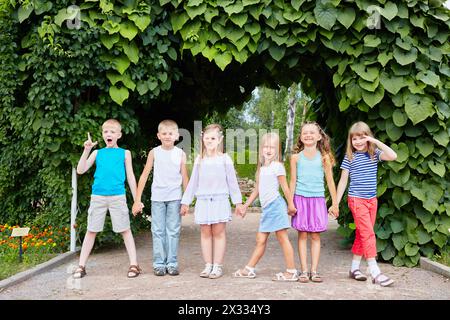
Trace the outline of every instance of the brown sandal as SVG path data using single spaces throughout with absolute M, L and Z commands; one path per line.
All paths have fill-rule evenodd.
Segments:
M 313 282 L 319 283 L 323 282 L 323 281 L 320 275 L 316 272 L 311 271 L 310 274 L 310 280 Z
M 83 277 L 87 274 L 84 266 L 79 265 L 75 270 L 73 273 L 73 278 L 74 278 L 78 279 Z
M 357 269 L 353 271 L 350 270 L 349 273 L 349 277 L 358 281 L 366 281 L 367 279 L 366 275 L 365 275 L 358 269 Z
M 130 265 L 129 269 L 128 270 L 128 275 L 127 273 L 128 278 L 134 278 L 138 276 L 142 271 L 140 267 L 137 265 Z

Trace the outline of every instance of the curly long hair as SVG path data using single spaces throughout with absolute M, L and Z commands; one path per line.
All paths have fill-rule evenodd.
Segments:
M 317 122 L 311 121 L 304 122 L 300 128 L 300 132 L 298 136 L 296 145 L 294 148 L 294 153 L 300 153 L 305 147 L 301 139 L 302 132 L 305 126 L 310 125 L 314 125 L 317 129 L 322 139 L 317 142 L 317 149 L 320 151 L 322 159 L 322 163 L 325 164 L 325 159 L 328 157 L 332 166 L 336 165 L 335 164 L 335 159 L 333 153 L 331 149 L 331 145 L 329 136 L 327 135 Z

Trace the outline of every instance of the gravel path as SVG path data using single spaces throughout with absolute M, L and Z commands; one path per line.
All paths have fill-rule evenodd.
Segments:
M 274 235 L 270 236 L 267 251 L 257 267 L 257 279 L 236 279 L 231 276 L 234 270 L 245 265 L 253 249 L 260 213 L 249 213 L 245 219 L 236 216 L 227 226 L 227 249 L 224 267 L 225 276 L 215 280 L 199 278 L 198 274 L 203 268 L 200 247 L 200 236 L 199 227 L 193 223 L 193 214 L 183 217 L 179 257 L 181 275 L 175 277 L 171 276 L 158 277 L 153 275 L 151 264 L 151 235 L 149 230 L 136 237 L 139 261 L 144 273 L 134 280 L 126 278 L 128 260 L 124 247 L 98 251 L 91 255 L 87 265 L 87 276 L 80 280 L 75 280 L 70 277 L 71 270 L 75 267 L 77 260 L 71 262 L 0 292 L 0 300 L 21 299 L 72 299 L 76 300 L 93 299 L 167 299 L 171 300 L 192 299 L 248 299 L 252 300 L 267 299 L 279 300 L 284 299 L 314 300 L 319 299 L 370 299 L 385 300 L 408 299 L 428 299 L 450 300 L 450 281 L 442 276 L 419 268 L 397 268 L 387 264 L 380 264 L 381 269 L 397 281 L 392 288 L 382 288 L 368 282 L 357 282 L 348 278 L 348 270 L 351 259 L 351 252 L 340 248 L 338 244 L 340 237 L 336 232 L 337 224 L 334 220 L 329 222 L 329 230 L 322 235 L 322 251 L 319 270 L 324 278 L 324 283 L 283 283 L 271 281 L 273 274 L 283 269 L 283 256 Z M 290 229 L 289 234 L 296 250 L 296 232 Z

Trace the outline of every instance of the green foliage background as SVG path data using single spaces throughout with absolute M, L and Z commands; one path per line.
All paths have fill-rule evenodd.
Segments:
M 154 144 L 153 134 L 159 120 L 170 116 L 188 130 L 193 121 L 215 110 L 223 111 L 246 100 L 255 86 L 263 84 L 270 87 L 300 82 L 305 93 L 315 99 L 311 109 L 333 137 L 338 155 L 342 156 L 347 127 L 356 119 L 366 120 L 380 139 L 393 146 L 399 155 L 398 161 L 383 164 L 380 170 L 379 196 L 381 205 L 377 225 L 378 249 L 383 259 L 398 265 L 416 266 L 421 254 L 429 256 L 441 250 L 449 240 L 450 217 L 449 104 L 450 80 L 449 53 L 450 15 L 439 0 L 404 0 L 400 1 L 280 0 L 159 0 L 98 0 L 82 1 L 10 0 L 0 2 L 0 211 L 7 222 L 19 223 L 35 219 L 46 224 L 67 224 L 71 198 L 70 169 L 76 164 L 87 131 L 100 141 L 100 125 L 106 118 L 117 117 L 125 127 L 122 146 L 134 151 L 136 172 L 141 172 L 146 150 Z M 80 210 L 86 212 L 92 176 L 80 177 Z M 351 235 L 350 218 L 345 214 L 340 217 L 342 235 Z M 72 3 L 80 7 L 81 29 L 76 29 L 76 12 L 67 9 Z M 368 28 L 367 23 L 379 15 L 381 24 L 379 29 Z

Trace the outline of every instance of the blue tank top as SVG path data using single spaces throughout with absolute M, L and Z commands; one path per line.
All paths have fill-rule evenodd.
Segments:
M 96 158 L 96 168 L 94 176 L 94 182 L 92 188 L 92 195 L 100 195 L 104 196 L 121 195 L 125 194 L 125 149 L 119 148 L 103 148 L 98 150 Z
M 295 194 L 300 195 L 306 197 L 325 197 L 324 178 L 324 172 L 322 162 L 321 154 L 318 150 L 315 156 L 312 160 L 303 155 L 303 151 L 301 151 L 298 158 L 297 167 L 297 174 L 296 187 Z

